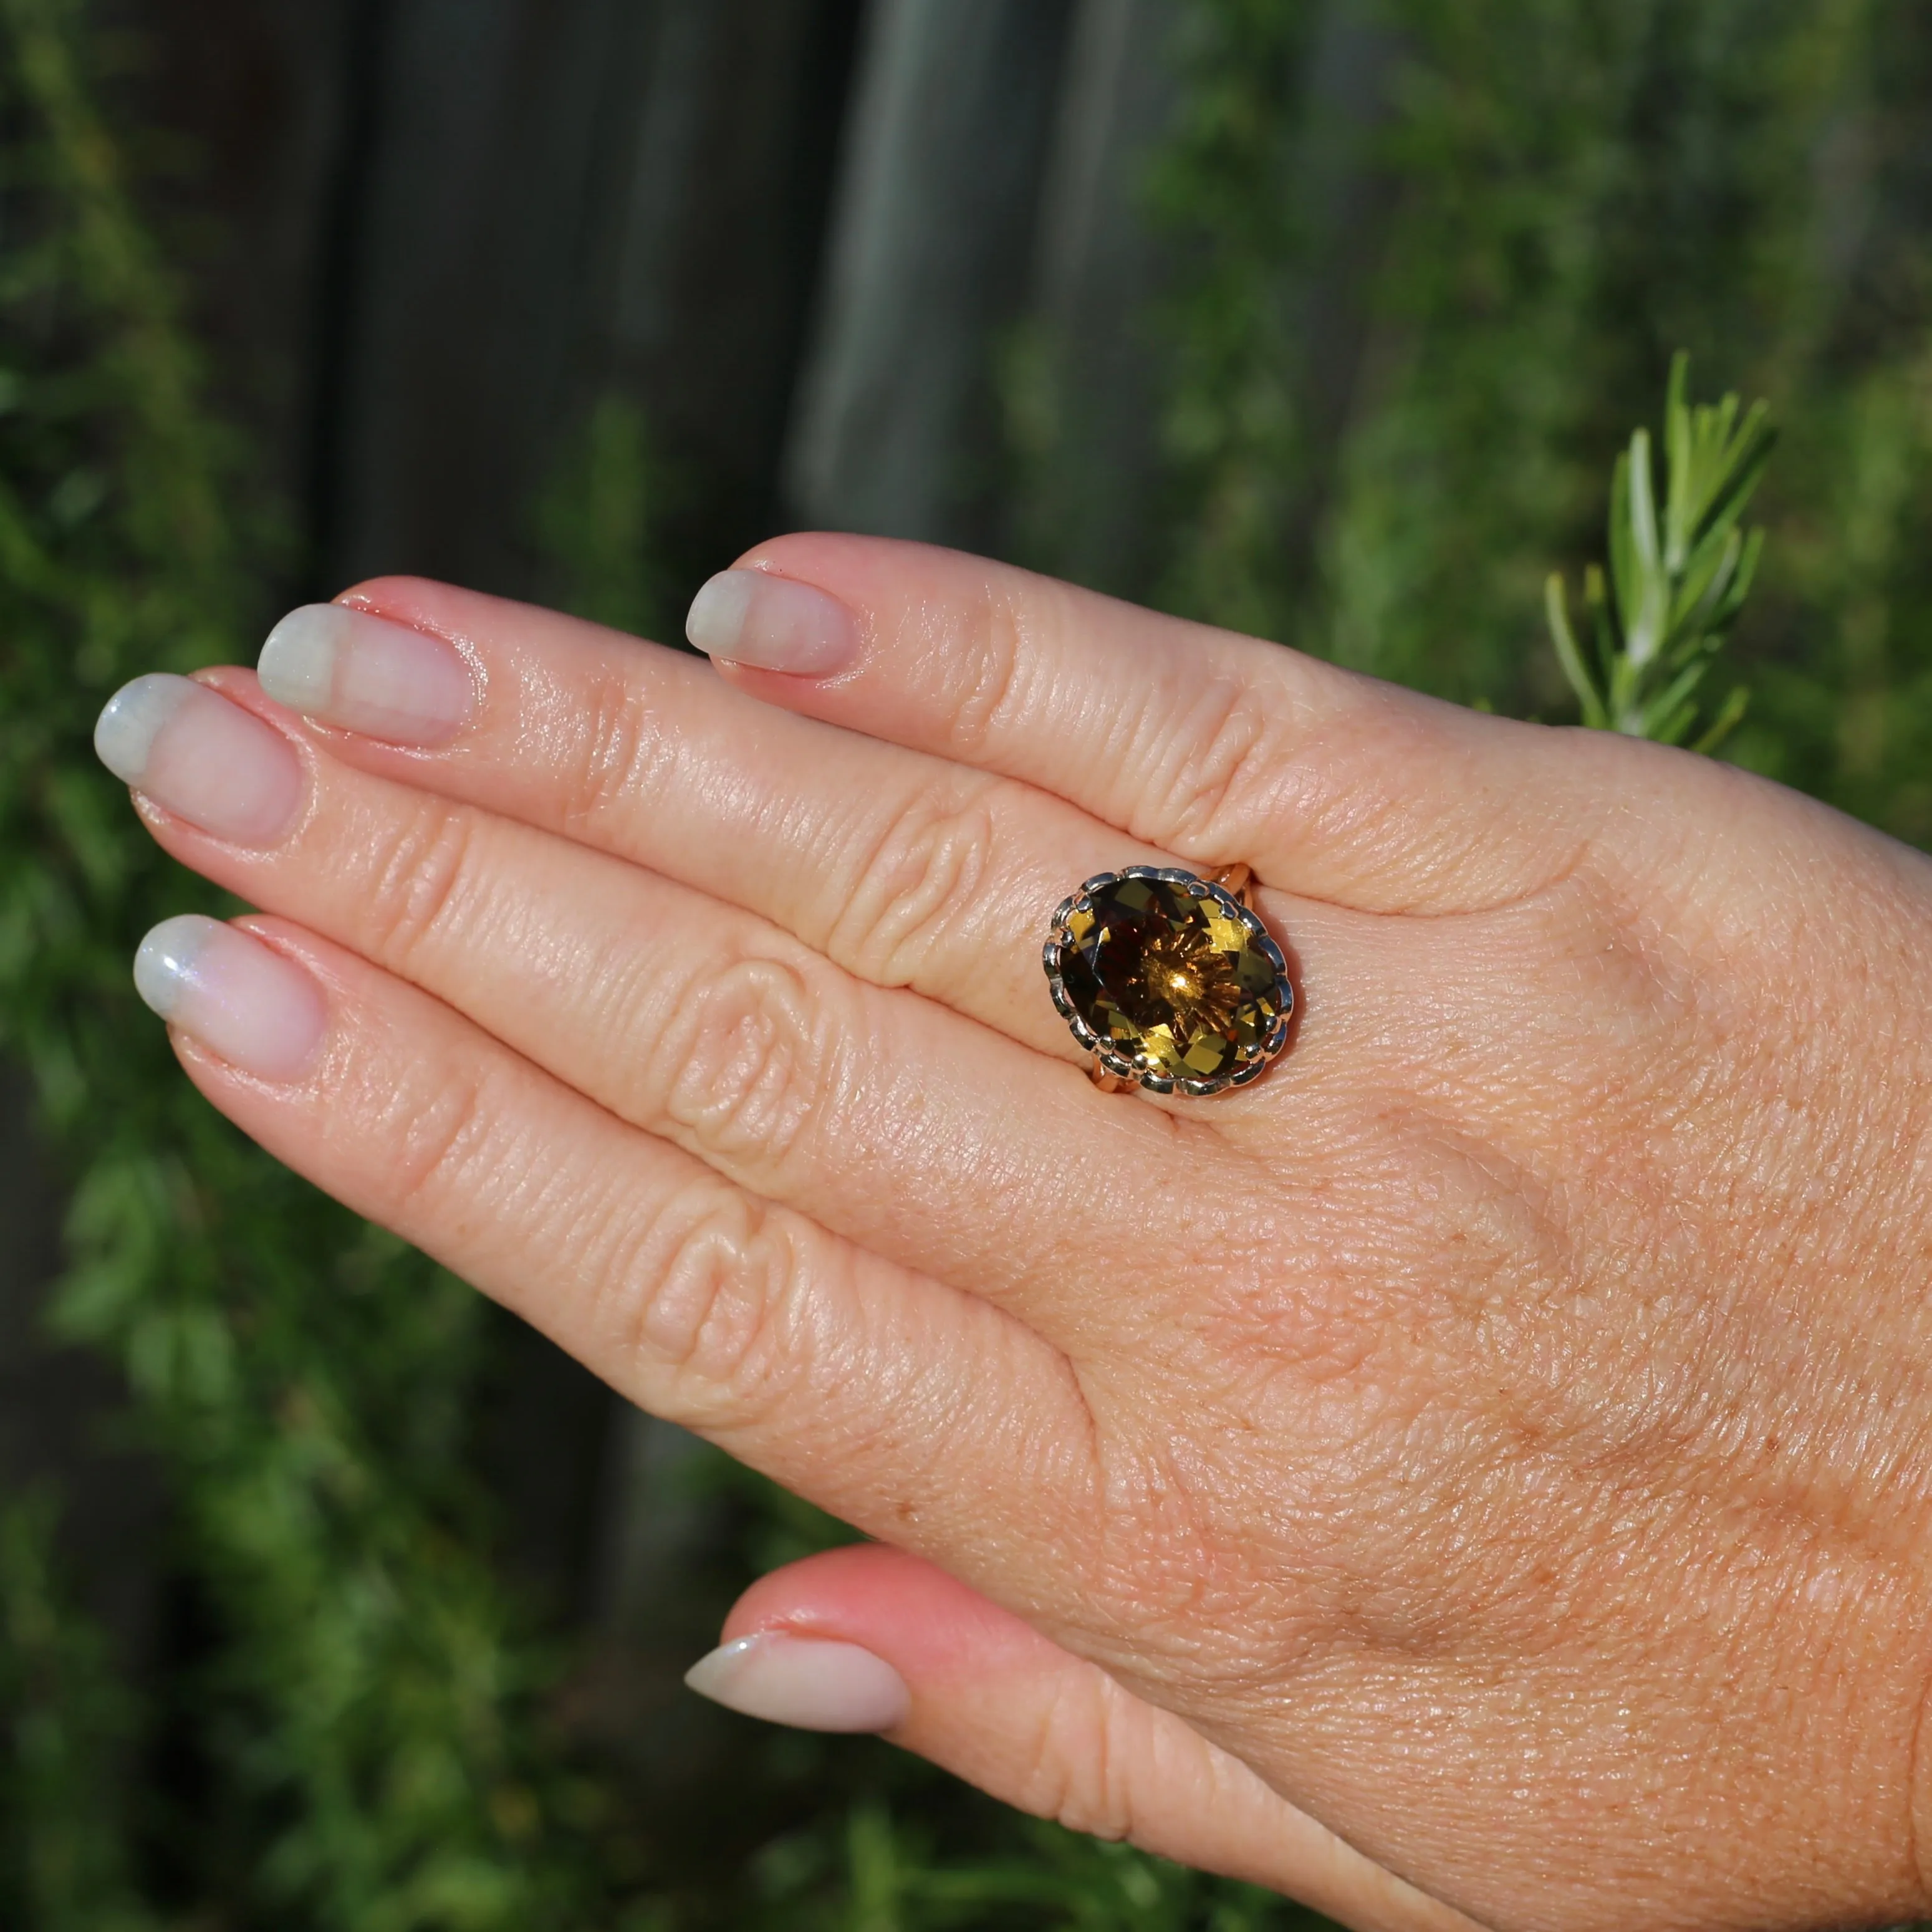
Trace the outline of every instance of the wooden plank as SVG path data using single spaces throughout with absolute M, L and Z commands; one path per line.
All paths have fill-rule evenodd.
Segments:
M 802 522 L 985 548 L 997 532 L 999 442 L 991 364 L 1000 334 L 1024 311 L 1038 210 L 1040 173 L 1053 120 L 1072 10 L 1069 0 L 877 0 L 866 30 L 828 251 L 824 290 L 786 459 L 785 482 L 794 512 Z
M 1052 412 L 1046 448 L 1028 453 L 1002 532 L 1006 545 L 1031 563 L 1118 595 L 1145 596 L 1161 548 L 1152 521 L 1158 514 L 1162 370 L 1152 308 L 1172 264 L 1165 239 L 1146 217 L 1144 180 L 1178 101 L 1172 52 L 1178 18 L 1171 0 L 1081 0 L 1042 186 L 1042 212 L 1031 272 L 1040 407 Z

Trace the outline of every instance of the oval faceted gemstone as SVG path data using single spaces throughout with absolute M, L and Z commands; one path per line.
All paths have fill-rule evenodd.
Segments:
M 1175 1081 L 1225 1079 L 1259 1058 L 1286 1004 L 1276 967 L 1251 929 L 1214 897 L 1196 898 L 1181 885 L 1155 878 L 1122 878 L 1081 898 L 1067 914 L 1058 964 L 1061 982 L 1071 1005 L 1103 1043 L 1144 1075 Z

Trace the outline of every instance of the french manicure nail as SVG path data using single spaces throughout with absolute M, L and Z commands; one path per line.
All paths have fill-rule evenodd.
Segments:
M 112 697 L 96 724 L 94 746 L 102 762 L 124 782 L 209 833 L 244 844 L 268 845 L 286 828 L 295 812 L 303 787 L 297 755 L 281 735 L 218 693 L 188 679 L 155 673 L 137 678 Z
M 799 675 L 825 676 L 845 668 L 857 655 L 860 642 L 858 621 L 844 604 L 812 586 L 759 571 L 734 569 L 713 576 L 698 592 L 686 619 L 686 636 L 693 646 L 708 656 L 752 667 Z
M 240 1070 L 267 1081 L 283 1082 L 298 1077 L 314 1058 L 326 1027 L 326 1006 L 320 987 L 304 970 L 242 930 L 200 915 L 184 915 L 166 920 L 148 932 L 136 952 L 133 975 L 141 998 L 158 1016 Z
M 446 744 L 460 729 L 473 710 L 476 693 L 470 669 L 454 646 L 444 640 L 345 606 L 321 604 L 300 608 L 283 619 L 271 632 L 258 657 L 257 671 L 263 690 L 275 700 L 324 723 L 395 742 L 424 746 Z
M 831 1732 L 878 1732 L 896 1728 L 910 1713 L 910 1694 L 898 1671 L 883 1658 L 857 1645 L 775 1631 L 748 1636 L 712 1652 L 691 1669 L 684 1681 L 696 1693 L 741 1714 L 803 1730 Z

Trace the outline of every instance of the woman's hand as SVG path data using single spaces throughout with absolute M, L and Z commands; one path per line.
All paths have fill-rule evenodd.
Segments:
M 562 618 L 416 581 L 376 582 L 277 634 L 262 674 L 310 722 L 233 670 L 130 686 L 103 722 L 102 746 L 164 846 L 269 916 L 162 928 L 140 970 L 202 1091 L 278 1156 L 524 1314 L 643 1406 L 696 1429 L 880 1540 L 766 1580 L 741 1604 L 707 1682 L 743 1706 L 889 1733 L 1015 1802 L 1290 1890 L 1364 1926 L 1761 1927 L 1900 1918 L 1926 1908 L 1932 1785 L 1914 1764 L 1932 1657 L 1932 863 L 1790 793 L 1681 752 L 1473 716 L 1298 657 L 956 555 L 850 538 L 773 543 L 706 591 L 693 623 L 711 667 Z M 1252 866 L 1300 996 L 1292 1047 L 1256 1085 L 1204 1102 L 1100 1093 L 1048 1000 L 1039 955 L 1052 908 L 1086 876 L 1132 862 Z

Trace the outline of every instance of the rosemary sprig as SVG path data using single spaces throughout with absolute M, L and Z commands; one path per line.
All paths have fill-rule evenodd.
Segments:
M 1585 724 L 1674 745 L 1684 743 L 1699 721 L 1694 694 L 1740 614 L 1760 560 L 1764 532 L 1739 527 L 1777 440 L 1762 400 L 1742 415 L 1735 393 L 1716 406 L 1688 404 L 1689 357 L 1681 351 L 1672 362 L 1664 422 L 1667 484 L 1661 525 L 1658 515 L 1650 433 L 1640 428 L 1615 467 L 1609 524 L 1610 569 L 1590 566 L 1583 583 L 1593 647 L 1587 657 L 1571 626 L 1563 575 L 1552 572 L 1546 585 L 1548 619 L 1558 658 L 1581 704 Z M 1748 693 L 1738 686 L 1690 748 L 1714 751 L 1743 717 Z

